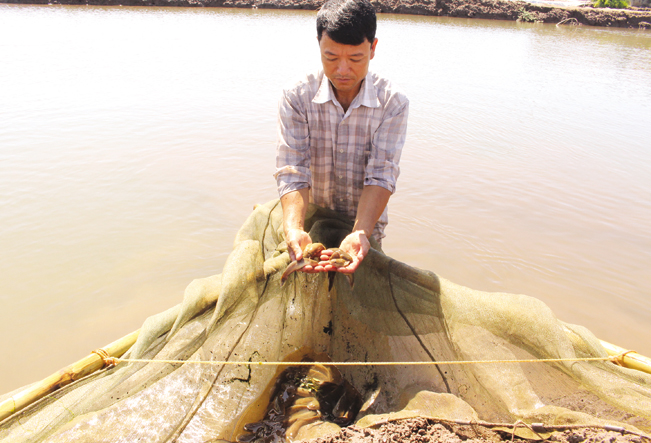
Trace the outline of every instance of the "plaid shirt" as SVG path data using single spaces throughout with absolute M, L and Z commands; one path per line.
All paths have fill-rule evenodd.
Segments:
M 405 95 L 393 89 L 388 81 L 370 72 L 366 76 L 359 93 L 345 112 L 335 97 L 331 84 L 322 71 L 316 75 L 311 75 L 284 93 L 279 105 L 278 140 L 276 167 L 276 176 L 280 196 L 299 189 L 311 187 L 310 200 L 318 205 L 332 209 L 354 219 L 364 185 L 378 185 L 394 193 L 399 172 L 399 161 L 406 134 L 408 111 L 408 100 Z M 388 221 L 386 207 L 374 229 L 373 236 L 379 240 L 384 237 L 384 228 Z

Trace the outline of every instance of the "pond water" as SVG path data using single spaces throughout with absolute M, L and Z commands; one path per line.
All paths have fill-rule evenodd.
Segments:
M 277 197 L 273 178 L 276 132 L 276 107 L 283 86 L 320 67 L 314 27 L 315 12 L 223 9 L 32 6 L 0 5 L 0 356 L 0 394 L 39 379 L 139 327 L 145 318 L 180 303 L 185 286 L 193 279 L 220 273 L 238 229 L 254 206 Z M 379 44 L 370 68 L 400 84 L 411 100 L 409 129 L 397 192 L 391 199 L 385 251 L 395 258 L 475 289 L 529 294 L 545 301 L 563 321 L 584 325 L 600 338 L 651 356 L 651 64 L 651 32 L 413 16 L 380 15 L 378 32 Z

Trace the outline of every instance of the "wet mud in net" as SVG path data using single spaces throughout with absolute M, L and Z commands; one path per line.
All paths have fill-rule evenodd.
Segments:
M 281 287 L 281 276 L 290 262 L 283 236 L 281 206 L 277 200 L 257 207 L 240 230 L 221 274 L 191 282 L 179 305 L 146 320 L 136 343 L 123 358 L 153 360 L 145 362 L 124 362 L 66 386 L 0 423 L 0 442 L 170 442 L 275 441 L 323 438 L 358 429 L 369 430 L 404 419 L 560 425 L 608 425 L 639 433 L 651 433 L 651 376 L 607 361 L 570 361 L 575 358 L 608 357 L 604 349 L 588 329 L 559 321 L 545 304 L 527 295 L 482 292 L 454 284 L 429 272 L 393 260 L 377 248 L 371 251 L 355 274 L 354 287 L 339 273 L 328 290 L 328 275 L 294 272 Z M 334 248 L 351 229 L 350 222 L 329 211 L 311 205 L 306 225 L 313 241 Z M 494 363 L 332 367 L 317 362 L 437 362 L 548 359 L 571 359 L 552 363 Z M 310 366 L 265 366 L 255 362 L 313 362 Z M 241 365 L 195 364 L 191 361 L 239 361 Z M 163 363 L 154 360 L 185 360 L 184 364 Z

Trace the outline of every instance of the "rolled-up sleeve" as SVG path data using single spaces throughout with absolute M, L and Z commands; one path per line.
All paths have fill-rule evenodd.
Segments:
M 279 103 L 278 140 L 276 160 L 276 171 L 274 175 L 277 181 L 278 192 L 280 197 L 290 192 L 311 186 L 310 157 L 310 146 L 309 131 L 306 113 L 293 91 L 285 91 Z
M 406 137 L 409 102 L 403 95 L 392 96 L 393 106 L 388 106 L 385 116 L 372 137 L 371 142 L 371 150 L 365 171 L 364 186 L 371 185 L 380 186 L 394 193 L 396 188 L 396 183 L 400 172 L 399 161 Z

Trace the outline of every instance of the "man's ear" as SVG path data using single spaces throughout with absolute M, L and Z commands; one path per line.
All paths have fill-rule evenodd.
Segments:
M 378 41 L 378 40 L 376 37 L 371 45 L 370 58 L 370 59 L 374 59 L 373 58 L 375 54 L 375 49 L 377 45 Z

